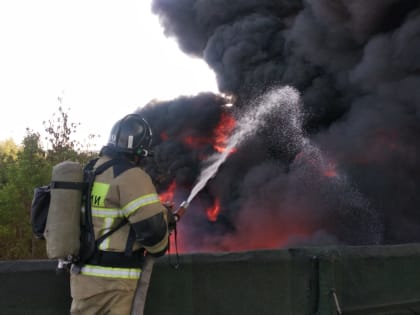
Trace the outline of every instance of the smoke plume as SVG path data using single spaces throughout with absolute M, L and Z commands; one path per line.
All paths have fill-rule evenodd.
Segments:
M 314 0 L 310 1 L 238 0 L 154 0 L 152 8 L 164 27 L 166 36 L 175 37 L 181 50 L 190 55 L 203 58 L 216 73 L 221 96 L 207 93 L 165 102 L 153 102 L 139 110 L 150 122 L 154 131 L 155 157 L 145 166 L 162 191 L 176 181 L 175 199 L 184 199 L 198 177 L 206 157 L 216 152 L 211 142 L 222 118 L 229 114 L 237 121 L 261 107 L 286 86 L 295 88 L 300 99 L 291 108 L 274 108 L 251 135 L 240 144 L 193 202 L 180 227 L 184 250 L 234 250 L 278 247 L 311 244 L 388 244 L 420 241 L 420 78 L 420 0 Z M 209 220 L 205 210 L 215 205 L 216 199 L 220 208 L 216 220 Z M 234 100 L 234 106 L 227 107 L 226 94 Z

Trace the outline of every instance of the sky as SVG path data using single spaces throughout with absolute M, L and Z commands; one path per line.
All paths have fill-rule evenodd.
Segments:
M 203 60 L 189 57 L 181 51 L 174 40 L 165 36 L 157 16 L 151 12 L 151 0 L 15 0 L 0 2 L 0 107 L 0 141 L 12 138 L 18 145 L 23 140 L 27 127 L 44 135 L 43 121 L 52 119 L 60 104 L 69 115 L 69 120 L 81 124 L 75 135 L 77 140 L 84 142 L 89 134 L 100 135 L 98 142 L 90 145 L 98 148 L 106 142 L 111 127 L 119 119 L 154 99 L 169 100 L 181 95 L 192 95 L 206 91 L 218 92 L 215 75 Z

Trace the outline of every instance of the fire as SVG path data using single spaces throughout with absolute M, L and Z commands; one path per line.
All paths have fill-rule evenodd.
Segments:
M 167 190 L 159 194 L 160 201 L 163 203 L 170 202 L 172 202 L 173 201 L 176 188 L 176 183 L 174 180 L 170 185 Z
M 229 113 L 223 112 L 217 125 L 213 131 L 213 135 L 209 137 L 190 135 L 182 137 L 181 142 L 187 146 L 194 149 L 199 149 L 199 148 L 207 145 L 211 145 L 215 151 L 221 153 L 226 149 L 228 138 L 234 128 L 236 124 L 235 119 Z M 167 141 L 170 137 L 165 131 L 160 134 L 161 141 Z M 237 150 L 233 149 L 231 153 L 235 152 Z
M 220 212 L 220 202 L 217 198 L 214 204 L 214 205 L 206 210 L 207 217 L 209 221 L 213 222 L 217 221 L 217 218 Z
M 242 231 L 233 237 L 222 240 L 225 250 L 232 251 L 258 250 L 261 249 L 273 249 L 284 248 L 290 245 L 296 240 L 302 240 L 310 238 L 313 233 L 313 231 L 303 225 L 291 226 L 280 226 L 272 223 L 266 225 L 263 232 L 249 234 L 249 231 Z M 217 247 L 213 250 L 219 250 Z
M 177 186 L 175 179 L 169 186 L 167 190 L 159 194 L 159 198 L 161 203 L 165 204 L 172 204 Z M 177 231 L 173 231 L 170 237 L 169 242 L 169 246 L 168 250 L 170 254 L 175 254 L 176 252 L 180 253 L 184 253 L 185 251 L 184 246 L 182 240 L 181 242 L 175 239 L 175 235 L 177 234 Z
M 224 112 L 223 114 L 222 112 L 221 118 L 218 125 L 214 131 L 214 135 L 215 141 L 213 145 L 213 148 L 220 153 L 224 151 L 226 148 L 228 138 L 234 128 L 236 124 L 235 119 L 229 114 Z M 233 153 L 233 149 L 231 153 Z
M 197 135 L 186 135 L 188 131 L 185 130 L 177 135 L 169 134 L 165 131 L 161 132 L 160 137 L 162 141 L 166 141 L 172 139 L 182 142 L 187 147 L 197 150 L 199 154 L 208 150 L 202 150 L 211 146 L 215 151 L 220 153 L 225 152 L 228 144 L 229 137 L 235 127 L 236 122 L 232 115 L 227 112 L 223 112 L 220 117 L 219 121 L 217 125 L 209 136 Z M 172 232 L 170 243 L 171 253 L 175 253 L 176 249 L 176 245 L 179 253 L 188 252 L 189 245 L 187 240 L 188 236 L 189 226 L 179 226 L 176 232 Z M 209 207 L 199 214 L 204 218 L 211 222 L 217 222 L 221 209 L 220 200 L 216 198 L 213 205 Z M 174 179 L 167 189 L 159 194 L 160 201 L 163 203 L 169 203 L 173 202 L 177 188 L 177 185 Z M 230 149 L 230 153 L 234 153 L 237 149 Z M 179 236 L 178 240 L 175 244 L 175 235 Z
M 279 224 L 279 222 L 284 221 L 277 218 L 265 217 L 256 218 L 258 227 L 264 226 L 264 230 L 255 230 L 255 225 L 249 225 L 251 222 L 243 222 L 242 227 L 234 234 L 228 234 L 222 237 L 218 236 L 213 241 L 210 239 L 205 240 L 197 247 L 198 244 L 191 245 L 189 240 L 191 228 L 189 225 L 185 225 L 178 226 L 177 230 L 171 233 L 170 242 L 170 254 L 180 253 L 197 252 L 240 251 L 246 250 L 273 249 L 286 247 L 292 242 L 298 240 L 304 240 L 310 238 L 314 231 L 303 222 L 295 222 L 295 224 Z M 221 209 L 220 199 L 216 198 L 213 205 L 205 209 L 205 218 L 211 222 L 217 222 Z M 169 185 L 168 189 L 159 195 L 161 202 L 172 201 L 177 187 L 175 180 Z
M 199 147 L 204 145 L 211 144 L 212 142 L 212 140 L 204 137 L 200 137 L 189 136 L 182 138 L 182 142 L 186 145 L 192 148 L 199 148 Z
M 323 174 L 324 176 L 329 178 L 338 177 L 338 173 L 336 169 L 336 163 L 332 162 L 330 162 L 324 170 Z

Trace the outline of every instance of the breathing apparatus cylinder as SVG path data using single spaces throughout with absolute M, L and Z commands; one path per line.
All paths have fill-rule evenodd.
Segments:
M 74 184 L 82 186 L 83 180 L 83 170 L 82 165 L 76 162 L 69 161 L 65 161 L 54 166 L 52 171 L 51 190 L 51 197 L 49 210 L 44 234 L 46 241 L 47 256 L 52 259 L 58 259 L 69 260 L 69 257 L 74 257 L 78 255 L 80 247 L 80 216 L 82 201 L 82 190 L 66 187 L 66 183 Z

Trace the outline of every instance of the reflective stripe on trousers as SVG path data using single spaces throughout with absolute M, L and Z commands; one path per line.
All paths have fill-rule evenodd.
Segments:
M 133 279 L 139 279 L 141 272 L 141 268 L 122 268 L 108 267 L 93 265 L 86 265 L 81 268 L 80 274 L 91 276 L 101 277 L 108 278 Z

